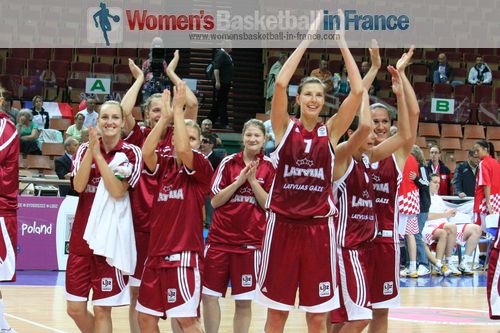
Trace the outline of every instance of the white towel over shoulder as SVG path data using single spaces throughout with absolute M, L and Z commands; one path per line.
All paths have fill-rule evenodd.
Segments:
M 137 257 L 130 200 L 128 191 L 121 199 L 114 199 L 107 190 L 102 179 L 97 188 L 95 197 L 83 238 L 87 241 L 94 254 L 106 257 L 106 261 L 112 266 L 120 270 L 126 275 L 132 275 L 135 270 Z M 119 152 L 115 156 L 109 165 L 115 175 L 128 177 L 127 172 L 128 157 L 123 153 Z

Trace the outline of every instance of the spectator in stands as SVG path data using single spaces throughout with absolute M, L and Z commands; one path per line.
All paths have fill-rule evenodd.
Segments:
M 89 133 L 87 128 L 81 131 L 81 135 L 80 144 L 81 144 L 85 143 L 89 141 Z
M 65 153 L 63 156 L 57 157 L 54 161 L 55 167 L 55 171 L 59 179 L 66 179 L 70 176 L 72 164 L 72 157 L 75 153 L 79 146 L 79 142 L 73 137 L 69 137 L 64 141 Z M 60 185 L 59 188 L 60 196 L 64 196 L 69 195 L 78 196 L 78 193 L 72 189 L 70 185 Z
M 33 106 L 31 110 L 32 112 L 32 117 L 33 121 L 37 124 L 39 130 L 48 129 L 49 129 L 50 123 L 49 114 L 43 107 L 43 100 L 41 96 L 35 96 L 32 101 Z
M 476 178 L 476 174 L 479 161 L 478 157 L 475 156 L 475 152 L 472 150 L 468 150 L 468 160 L 461 163 L 455 169 L 453 181 L 454 193 L 461 198 L 466 197 L 473 197 L 475 192 Z
M 433 76 L 433 83 L 451 83 L 453 79 L 453 68 L 447 63 L 447 59 L 445 53 L 440 53 L 437 60 L 433 64 L 431 68 L 431 72 Z
M 85 118 L 84 122 L 84 126 L 88 128 L 89 127 L 96 127 L 97 123 L 98 114 L 96 110 L 96 99 L 93 97 L 88 97 L 86 101 L 86 109 L 83 110 L 79 112 L 79 114 L 83 114 Z
M 310 76 L 318 78 L 322 81 L 325 86 L 325 91 L 327 94 L 332 92 L 333 88 L 332 74 L 328 69 L 328 62 L 325 58 L 320 60 L 319 68 L 315 69 L 311 71 Z
M 344 65 L 342 65 L 341 72 L 339 73 L 335 73 L 332 80 L 333 80 L 333 90 L 335 94 L 345 94 L 345 95 L 349 94 L 350 90 L 350 85 L 348 76 L 347 71 Z
M 208 132 L 215 136 L 216 140 L 216 145 L 215 147 L 222 145 L 222 141 L 221 140 L 218 136 L 217 134 L 212 132 L 213 125 L 212 121 L 208 118 L 207 118 L 203 120 L 201 124 L 201 129 L 202 133 L 204 133 Z
M 41 151 L 39 147 L 38 142 L 39 132 L 37 123 L 34 122 L 32 112 L 30 109 L 21 109 L 18 114 L 17 119 L 17 123 L 16 127 L 20 137 L 20 152 L 24 155 L 41 155 Z
M 492 72 L 488 65 L 484 62 L 482 56 L 478 56 L 476 59 L 476 64 L 470 69 L 468 77 L 468 83 L 472 85 L 481 85 L 485 84 L 488 85 L 492 84 Z
M 214 83 L 215 93 L 215 103 L 208 117 L 212 120 L 213 123 L 218 125 L 216 120 L 220 119 L 220 127 L 227 129 L 231 129 L 228 124 L 227 107 L 229 91 L 230 91 L 233 79 L 234 64 L 232 58 L 229 54 L 232 49 L 230 48 L 222 48 L 216 50 L 213 62 L 214 62 L 214 69 L 213 73 L 215 81 Z
M 72 137 L 78 141 L 80 143 L 82 143 L 81 139 L 82 137 L 82 131 L 88 129 L 84 125 L 85 116 L 81 113 L 77 113 L 74 118 L 76 122 L 72 125 L 70 125 L 66 131 L 66 136 L 68 137 Z
M 273 131 L 272 128 L 271 120 L 269 119 L 263 123 L 266 131 L 266 142 L 264 147 L 265 155 L 269 156 L 274 150 L 275 148 L 275 136 Z
M 200 150 L 206 157 L 209 161 L 215 171 L 222 160 L 224 158 L 218 154 L 216 154 L 213 150 L 216 144 L 216 138 L 212 133 L 208 132 L 203 132 L 201 136 L 201 141 Z M 213 212 L 214 214 L 214 209 L 211 204 L 211 199 L 209 194 L 205 199 L 205 227 L 209 228 L 212 220 Z
M 44 85 L 44 87 L 55 87 L 56 85 L 56 76 L 54 72 L 48 69 L 46 69 L 42 71 L 40 76 L 39 79 Z
M 281 53 L 280 54 L 279 59 L 273 64 L 269 72 L 268 77 L 267 88 L 266 99 L 267 101 L 271 101 L 274 94 L 274 86 L 276 78 L 286 60 L 287 60 L 287 54 L 283 52 Z
M 208 132 L 203 132 L 201 138 L 201 143 L 200 150 L 207 158 L 210 162 L 214 170 L 215 170 L 220 163 L 222 159 L 222 157 L 218 156 L 219 155 L 213 153 L 213 149 L 215 148 L 216 144 L 216 139 L 214 135 L 212 133 Z
M 17 108 L 12 107 L 12 102 L 10 98 L 4 93 L 5 94 L 3 98 L 4 102 L 1 108 L 3 112 L 5 112 L 9 117 L 11 121 L 15 124 L 16 124 L 17 120 L 17 115 L 19 111 Z
M 450 196 L 452 191 L 451 184 L 451 172 L 449 168 L 445 165 L 443 161 L 440 160 L 441 156 L 440 153 L 440 149 L 437 145 L 433 145 L 430 149 L 430 156 L 431 158 L 427 166 L 430 174 L 434 174 L 439 175 L 441 182 L 439 188 L 439 195 Z
M 156 93 L 161 93 L 168 86 L 167 69 L 167 63 L 165 59 L 161 59 L 165 55 L 161 53 L 164 48 L 162 39 L 158 37 L 155 37 L 152 42 L 151 53 L 150 51 L 149 57 L 142 65 L 142 69 L 145 79 L 142 90 L 143 101 L 145 102 L 150 96 Z

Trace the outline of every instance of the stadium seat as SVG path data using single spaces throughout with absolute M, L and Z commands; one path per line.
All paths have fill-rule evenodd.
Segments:
M 113 71 L 113 67 L 111 64 L 99 63 L 94 63 L 93 66 L 93 73 L 96 77 L 107 78 L 111 78 L 112 76 Z
M 48 48 L 35 48 L 33 50 L 31 58 L 34 59 L 41 59 L 47 61 L 51 59 L 51 53 L 52 49 Z
M 455 150 L 454 154 L 453 154 L 455 162 L 458 163 L 465 161 L 468 159 L 468 152 L 469 151 L 460 149 L 461 150 Z
M 500 140 L 491 140 L 492 143 L 495 149 L 495 152 L 499 153 L 500 151 Z
M 451 98 L 453 90 L 453 86 L 451 84 L 441 83 L 438 83 L 434 84 L 434 95 L 435 97 L 446 98 Z
M 480 125 L 465 125 L 464 130 L 464 139 L 484 139 L 485 137 L 484 130 L 484 126 Z
M 28 75 L 41 75 L 44 70 L 48 68 L 48 65 L 47 60 L 41 59 L 28 59 Z
M 24 74 L 26 63 L 26 59 L 20 58 L 7 58 L 6 61 L 5 70 L 5 74 L 21 75 L 25 75 Z
M 50 121 L 50 128 L 62 131 L 66 131 L 67 129 L 71 124 L 71 120 L 66 118 L 52 118 Z
M 135 61 L 137 57 L 137 49 L 133 48 L 118 48 L 117 51 L 117 57 L 120 63 L 123 64 L 127 64 L 129 58 Z
M 486 129 L 486 136 L 487 140 L 500 140 L 500 127 L 496 126 L 487 126 Z
M 86 85 L 86 81 L 83 79 L 77 79 L 71 78 L 67 80 L 68 96 L 71 103 L 79 103 L 81 99 L 80 95 L 85 92 Z
M 458 85 L 454 85 L 454 95 L 456 100 L 462 100 L 466 98 L 471 102 L 472 102 L 472 86 L 471 86 L 467 84 L 462 84 Z
M 54 164 L 48 156 L 40 155 L 27 155 L 27 157 L 25 163 L 25 168 L 27 169 L 38 170 L 39 174 L 43 174 L 44 169 L 45 170 L 53 170 L 53 166 Z
M 457 124 L 442 124 L 441 127 L 441 136 L 445 138 L 463 138 L 461 125 Z
M 73 61 L 73 49 L 71 48 L 56 48 L 54 49 L 53 60 L 57 60 L 64 61 L 68 62 L 68 63 Z
M 97 59 L 99 63 L 114 64 L 116 55 L 117 53 L 115 48 L 98 48 L 97 47 L 96 52 Z
M 81 62 L 93 63 L 95 54 L 95 49 L 93 48 L 76 48 L 75 51 L 76 61 Z
M 48 156 L 52 159 L 56 156 L 61 156 L 65 154 L 64 144 L 60 143 L 43 143 L 42 146 L 42 155 L 47 156 Z
M 427 144 L 425 137 L 421 137 L 419 135 L 416 139 L 415 144 L 421 148 L 426 148 L 428 147 Z
M 72 78 L 81 79 L 85 79 L 90 76 L 91 69 L 91 65 L 89 63 L 83 62 L 72 62 L 71 65 L 71 72 L 70 77 Z
M 415 64 L 411 66 L 410 67 L 410 72 L 412 79 L 412 83 L 419 82 L 424 82 L 427 80 L 428 74 L 428 69 L 427 65 L 423 64 Z
M 419 123 L 418 132 L 418 136 L 427 137 L 440 137 L 440 133 L 438 124 L 436 123 L 421 123 L 423 122 Z
M 416 82 L 413 84 L 417 98 L 421 99 L 426 98 L 431 96 L 432 92 L 432 84 L 429 82 Z
M 29 48 L 12 48 L 10 51 L 10 57 L 15 58 L 25 59 L 25 60 L 30 58 L 31 49 Z
M 459 150 L 462 148 L 460 142 L 461 141 L 457 138 L 441 138 L 440 141 L 440 149 L 443 150 Z
M 488 103 L 492 101 L 492 96 L 493 90 L 492 86 L 486 85 L 476 85 L 474 91 L 474 99 L 475 103 Z
M 464 150 L 468 150 L 472 149 L 474 145 L 477 140 L 475 139 L 463 139 L 462 142 L 462 149 Z
M 467 68 L 454 68 L 453 73 L 453 81 L 460 81 L 465 84 L 467 80 L 468 74 Z

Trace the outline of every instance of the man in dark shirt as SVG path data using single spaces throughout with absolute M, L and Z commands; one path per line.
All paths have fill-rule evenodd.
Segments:
M 211 164 L 215 171 L 222 160 L 224 156 L 219 156 L 221 155 L 215 153 L 213 150 L 216 144 L 216 139 L 214 135 L 208 132 L 203 132 L 201 138 L 201 142 L 200 151 L 204 154 Z M 205 225 L 207 228 L 210 226 L 212 217 L 214 210 L 215 209 L 211 206 L 210 195 L 208 195 L 205 200 Z
M 72 156 L 76 151 L 79 145 L 78 141 L 71 136 L 64 141 L 65 153 L 63 156 L 59 157 L 54 160 L 55 166 L 55 171 L 59 179 L 66 179 L 65 176 L 71 172 L 72 160 Z M 59 185 L 60 196 L 64 196 L 69 195 L 78 196 L 78 193 L 72 189 L 69 185 Z
M 230 129 L 228 122 L 227 107 L 229 91 L 230 91 L 233 79 L 233 74 L 234 64 L 229 52 L 231 52 L 231 48 L 224 49 L 223 48 L 217 49 L 214 58 L 214 72 L 213 72 L 215 83 L 214 81 L 215 95 L 215 103 L 209 115 L 209 117 L 215 125 L 217 121 L 220 117 L 220 124 L 223 128 Z
M 454 175 L 453 181 L 454 193 L 461 198 L 468 196 L 469 197 L 473 197 L 475 192 L 476 178 L 476 174 L 478 163 L 478 159 L 475 155 L 474 151 L 470 150 L 468 152 L 468 160 L 461 163 L 457 166 Z

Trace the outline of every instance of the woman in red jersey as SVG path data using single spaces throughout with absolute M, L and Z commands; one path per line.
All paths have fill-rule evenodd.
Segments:
M 141 332 L 159 332 L 158 320 L 167 316 L 175 319 L 184 332 L 203 332 L 197 316 L 201 290 L 201 282 L 199 268 L 203 253 L 203 228 L 202 211 L 204 199 L 208 193 L 213 170 L 207 159 L 200 153 L 196 151 L 200 144 L 200 127 L 191 120 L 184 120 L 184 108 L 186 97 L 186 85 L 181 82 L 174 89 L 173 107 L 170 106 L 170 92 L 164 91 L 162 114 L 158 123 L 148 136 L 142 148 L 146 168 L 158 179 L 159 192 L 153 205 L 151 216 L 151 237 L 144 271 L 142 275 L 137 307 Z M 172 108 L 175 129 L 172 143 L 173 149 L 156 153 L 156 149 L 163 130 L 171 116 Z
M 500 167 L 498 162 L 495 158 L 495 152 L 493 144 L 485 140 L 478 140 L 473 147 L 477 157 L 481 159 L 478 171 L 476 174 L 476 187 L 474 199 L 474 203 L 475 223 L 481 226 L 484 231 L 486 228 L 485 219 L 488 214 L 500 213 Z
M 140 283 L 149 244 L 150 232 L 150 221 L 149 217 L 153 203 L 154 197 L 158 192 L 156 178 L 143 172 L 135 190 L 131 194 L 131 202 L 137 248 L 137 261 L 136 270 L 130 278 L 131 303 L 129 309 L 130 333 L 140 333 L 137 317 L 136 305 Z M 132 112 L 144 81 L 144 72 L 129 58 L 129 67 L 135 81 L 123 98 L 121 102 L 125 115 L 125 124 L 124 133 L 126 142 L 142 147 L 144 142 L 151 131 L 159 121 L 163 105 L 162 94 L 158 93 L 149 96 L 144 104 L 145 116 L 148 123 L 148 127 L 138 125 Z M 198 102 L 196 97 L 190 89 L 186 89 L 186 97 L 185 118 L 196 120 L 198 109 Z M 170 118 L 162 133 L 162 139 L 156 148 L 160 151 L 170 150 L 173 131 Z M 174 51 L 174 57 L 168 66 L 166 72 L 172 82 L 176 85 L 182 81 L 175 72 L 179 59 L 179 50 Z
M 273 163 L 277 169 L 276 174 L 266 205 L 269 211 L 257 289 L 256 302 L 269 307 L 265 330 L 269 332 L 282 332 L 284 328 L 289 311 L 294 308 L 296 292 L 300 287 L 299 307 L 305 311 L 309 332 L 320 332 L 324 329 L 327 313 L 338 306 L 338 293 L 336 289 L 336 272 L 335 234 L 333 219 L 336 214 L 331 188 L 334 159 L 333 149 L 350 124 L 361 101 L 363 90 L 359 70 L 348 48 L 341 29 L 338 42 L 350 79 L 351 91 L 340 107 L 339 111 L 324 124 L 319 122 L 319 115 L 325 102 L 325 87 L 319 79 L 309 77 L 304 79 L 299 86 L 296 101 L 300 114 L 299 118 L 291 120 L 288 114 L 288 103 L 287 86 L 308 46 L 311 41 L 305 39 L 292 54 L 283 66 L 276 80 L 272 104 L 271 119 L 273 131 L 276 137 L 276 150 L 273 154 Z M 308 34 L 316 33 L 322 16 L 318 16 Z M 340 26 L 343 27 L 343 13 L 339 10 Z
M 110 196 L 115 199 L 121 199 L 128 195 L 128 189 L 135 186 L 140 176 L 142 165 L 142 157 L 139 147 L 124 142 L 121 138 L 121 132 L 124 125 L 123 110 L 117 102 L 109 101 L 102 105 L 99 113 L 98 124 L 101 135 L 100 139 L 96 128 L 89 128 L 90 141 L 80 146 L 73 159 L 72 183 L 73 187 L 79 193 L 79 200 L 72 229 L 69 247 L 69 255 L 66 274 L 66 289 L 67 309 L 68 313 L 82 332 L 112 332 L 111 311 L 113 306 L 129 305 L 130 300 L 128 282 L 128 277 L 123 275 L 118 269 L 109 265 L 105 257 L 95 255 L 83 237 L 99 185 L 102 181 Z M 93 293 L 94 316 L 87 311 L 87 301 L 91 288 Z M 110 168 L 119 161 L 119 168 Z
M 212 180 L 212 203 L 215 210 L 207 241 L 204 266 L 203 287 L 204 322 L 207 333 L 218 333 L 221 315 L 218 298 L 224 297 L 229 281 L 231 281 L 231 294 L 236 304 L 233 325 L 233 332 L 248 332 L 251 319 L 251 303 L 255 295 L 256 278 L 261 254 L 260 250 L 266 223 L 264 208 L 274 175 L 274 168 L 269 158 L 263 155 L 263 147 L 266 135 L 264 125 L 261 120 L 251 119 L 244 124 L 242 137 L 244 148 L 242 152 L 230 155 L 224 158 L 217 169 Z
M 369 323 L 372 317 L 371 300 L 371 288 L 373 273 L 373 262 L 377 259 L 372 256 L 373 241 L 377 235 L 377 221 L 374 208 L 376 200 L 372 179 L 373 175 L 371 164 L 386 158 L 402 147 L 410 137 L 410 131 L 408 121 L 408 116 L 402 82 L 398 71 L 390 65 L 387 70 L 392 74 L 393 91 L 398 100 L 399 129 L 397 134 L 380 144 L 374 147 L 375 135 L 372 130 L 372 125 L 368 93 L 366 88 L 361 109 L 359 128 L 354 121 L 348 132 L 349 137 L 348 141 L 338 145 L 335 150 L 334 185 L 339 213 L 339 217 L 336 224 L 337 248 L 341 293 L 341 308 L 332 311 L 332 322 L 335 323 L 334 332 L 361 332 Z

